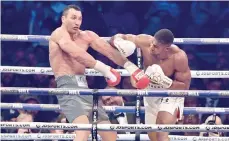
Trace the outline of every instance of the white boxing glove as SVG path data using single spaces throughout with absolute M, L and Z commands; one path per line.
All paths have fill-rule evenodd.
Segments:
M 172 85 L 173 81 L 173 80 L 166 76 L 165 75 L 162 69 L 159 65 L 155 64 L 151 66 L 150 66 L 146 69 L 145 74 L 150 78 L 151 82 L 152 82 L 156 84 L 162 85 L 163 87 L 167 89 Z
M 136 46 L 133 42 L 126 40 L 123 39 L 119 37 L 116 37 L 113 42 L 114 44 L 114 45 L 124 57 L 127 57 L 133 54 L 136 48 Z

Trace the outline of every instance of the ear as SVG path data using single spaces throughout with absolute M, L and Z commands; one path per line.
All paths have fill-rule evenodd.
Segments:
M 62 23 L 65 23 L 65 16 L 63 16 L 61 17 Z

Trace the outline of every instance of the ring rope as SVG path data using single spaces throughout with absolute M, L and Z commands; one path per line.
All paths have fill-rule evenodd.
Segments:
M 0 108 L 3 109 L 20 109 L 29 110 L 48 111 L 61 111 L 61 109 L 60 105 L 56 104 L 36 104 L 18 103 L 0 103 Z M 183 109 L 185 115 L 190 114 L 208 114 L 212 113 L 221 114 L 229 114 L 229 108 L 224 108 L 206 107 L 184 107 L 184 111 Z M 129 113 L 135 113 L 135 106 L 103 106 L 104 110 L 107 112 L 113 112 L 118 113 L 122 112 Z M 143 106 L 140 108 L 140 112 L 143 113 L 145 112 L 145 108 Z
M 128 124 L 124 125 L 114 124 L 98 124 L 97 126 L 97 130 L 100 131 L 123 131 L 128 132 L 126 131 L 133 132 L 137 132 L 141 131 L 146 132 L 152 131 L 167 132 L 229 132 L 229 125 L 168 125 L 142 124 Z M 47 129 L 51 130 L 55 129 L 56 130 L 60 129 L 69 130 L 91 130 L 92 126 L 91 124 L 82 124 L 62 123 L 57 123 L 37 122 L 1 122 L 1 128 L 4 129 L 13 129 L 17 128 L 28 129 Z
M 196 45 L 203 44 L 229 44 L 229 38 L 175 38 L 174 41 L 175 44 L 198 44 Z M 16 41 L 33 42 L 47 42 L 49 40 L 50 36 L 38 35 L 15 35 L 5 34 L 1 34 L 1 41 Z M 110 40 L 110 37 L 100 37 L 107 41 Z
M 2 133 L 1 136 L 0 136 L 2 140 L 45 140 L 43 139 L 50 140 L 72 140 L 76 137 L 75 136 L 74 134 L 49 134 L 43 133 L 37 134 L 33 133 L 27 134 L 16 134 L 14 133 L 10 134 L 6 133 Z M 227 137 L 209 137 L 191 136 L 179 136 L 169 135 L 170 141 L 190 141 L 205 140 L 209 140 L 214 141 L 212 140 L 222 141 L 226 141 L 225 139 L 229 138 Z M 135 138 L 135 134 L 127 134 L 129 135 L 123 134 L 118 134 L 117 137 L 117 141 L 124 141 L 122 140 L 129 141 L 133 141 Z M 145 141 L 149 141 L 148 135 L 146 134 L 141 134 L 140 137 L 140 139 Z M 90 141 L 91 139 L 91 135 L 88 140 Z M 101 140 L 101 138 L 99 135 L 98 139 Z
M 52 69 L 49 67 L 27 67 L 9 66 L 0 66 L 0 71 L 4 73 L 8 73 L 25 74 L 38 74 L 53 75 Z M 191 70 L 191 74 L 192 78 L 229 78 L 229 71 L 213 70 Z M 103 76 L 100 72 L 96 71 L 93 69 L 86 69 L 84 75 L 89 76 Z M 130 76 L 130 74 L 126 71 L 128 70 L 122 69 L 116 69 L 120 74 L 122 76 Z
M 96 95 L 101 96 L 134 96 L 139 95 L 137 96 L 157 97 L 189 97 L 187 96 L 196 97 L 204 97 L 221 98 L 226 97 L 224 98 L 229 98 L 229 91 L 227 90 L 147 90 L 127 89 L 98 89 L 96 93 Z M 27 94 L 36 95 L 93 95 L 95 90 L 91 89 L 79 89 L 59 88 L 34 88 L 14 87 L 0 87 L 1 94 L 6 94 L 29 95 Z

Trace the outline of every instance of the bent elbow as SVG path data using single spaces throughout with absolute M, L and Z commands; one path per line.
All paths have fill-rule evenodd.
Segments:
M 187 90 L 187 85 L 185 83 L 174 81 L 169 89 L 174 90 Z

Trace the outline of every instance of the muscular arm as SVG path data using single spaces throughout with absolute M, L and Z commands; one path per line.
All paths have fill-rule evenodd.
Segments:
M 150 47 L 151 42 L 152 44 L 153 38 L 153 37 L 149 35 L 145 34 L 134 35 L 132 34 L 116 34 L 116 35 L 112 37 L 111 41 L 112 41 L 116 38 L 119 37 L 125 40 L 127 40 L 132 42 L 136 44 L 136 46 L 142 49 Z
M 95 33 L 91 31 L 88 31 L 88 32 L 90 39 L 90 45 L 93 49 L 102 54 L 118 65 L 120 66 L 124 66 L 124 65 L 127 60 L 126 58 L 121 55 L 119 51 L 112 47 L 108 42 L 101 38 Z
M 189 89 L 190 84 L 191 80 L 191 74 L 190 69 L 188 65 L 188 60 L 186 54 L 183 52 L 181 52 L 176 55 L 175 56 L 174 60 L 175 66 L 175 71 L 176 71 L 175 75 L 175 79 L 172 84 L 170 88 L 168 89 L 175 90 L 185 90 Z
M 89 54 L 84 50 L 76 46 L 74 42 L 73 42 L 68 34 L 64 32 L 54 32 L 51 36 L 49 43 L 49 47 L 54 47 L 59 45 L 59 46 L 64 52 L 68 54 L 73 58 L 77 60 L 77 62 L 78 62 L 87 67 L 92 68 L 95 66 L 96 62 L 96 60 Z

